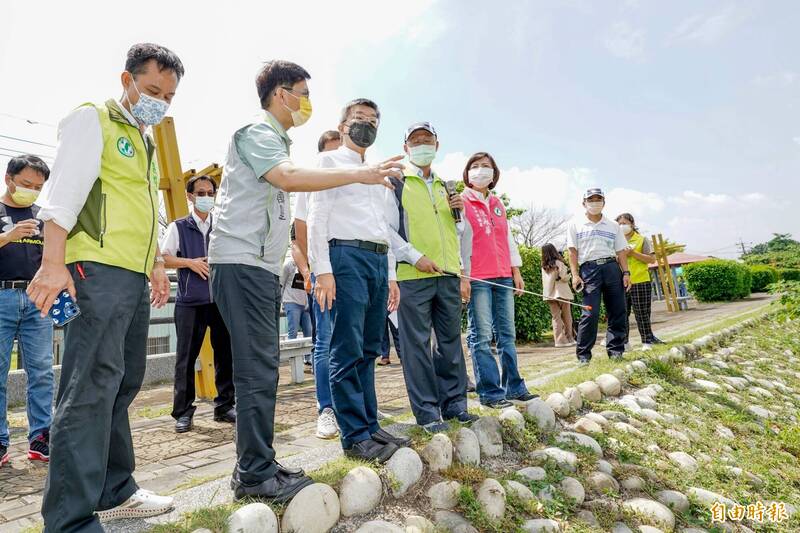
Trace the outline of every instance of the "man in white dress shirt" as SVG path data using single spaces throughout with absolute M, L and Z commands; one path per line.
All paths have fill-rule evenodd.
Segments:
M 368 185 L 354 184 L 311 194 L 309 218 L 309 259 L 316 278 L 314 292 L 320 308 L 330 310 L 332 326 L 330 349 L 330 385 L 343 448 L 347 456 L 370 461 L 386 462 L 399 447 L 410 444 L 408 439 L 398 438 L 379 428 L 377 420 L 377 401 L 374 382 L 375 362 L 380 353 L 387 312 L 397 309 L 399 294 L 395 272 L 395 260 L 389 246 L 389 231 L 384 210 L 384 188 Z M 368 99 L 357 99 L 347 104 L 342 113 L 339 128 L 343 141 L 341 148 L 320 156 L 320 166 L 324 168 L 343 168 L 365 166 L 365 150 L 374 143 L 380 118 L 378 106 Z
M 131 46 L 120 81 L 123 91 L 121 99 L 79 106 L 60 122 L 56 156 L 52 172 L 37 201 L 45 235 L 42 264 L 28 288 L 30 298 L 45 316 L 59 293 L 66 288 L 82 312 L 66 326 L 62 367 L 50 440 L 51 456 L 42 509 L 46 532 L 103 532 L 98 518 L 146 517 L 164 513 L 172 507 L 173 500 L 139 488 L 133 477 L 135 461 L 127 409 L 140 389 L 145 372 L 150 303 L 161 308 L 169 297 L 169 283 L 157 244 L 159 176 L 154 154 L 155 144 L 147 129 L 162 121 L 185 70 L 175 53 L 157 44 L 142 43 Z

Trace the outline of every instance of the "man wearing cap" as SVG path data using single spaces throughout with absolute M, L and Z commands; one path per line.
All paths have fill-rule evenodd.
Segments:
M 573 287 L 578 291 L 583 290 L 583 304 L 590 307 L 583 309 L 578 328 L 577 355 L 580 364 L 588 364 L 592 356 L 591 351 L 596 341 L 600 309 L 600 300 L 602 295 L 608 317 L 607 352 L 611 359 L 623 359 L 626 328 L 626 303 L 625 292 L 630 286 L 630 276 L 626 255 L 627 241 L 619 225 L 602 214 L 605 203 L 604 192 L 598 188 L 587 189 L 583 199 L 586 217 L 578 217 L 568 224 L 566 237 L 569 250 Z
M 467 280 L 458 281 L 457 273 L 466 274 L 459 239 L 459 227 L 452 210 L 464 208 L 459 194 L 449 195 L 444 181 L 430 168 L 439 146 L 436 132 L 428 122 L 413 124 L 406 132 L 404 149 L 412 164 L 403 181 L 393 179 L 394 191 L 387 191 L 386 209 L 391 229 L 392 247 L 398 262 L 397 277 L 400 288 L 399 326 L 403 360 L 403 370 L 409 398 L 417 423 L 430 433 L 445 431 L 448 426 L 443 420 L 456 420 L 467 424 L 477 418 L 467 412 L 466 390 L 467 376 L 461 341 L 461 302 L 469 300 L 470 286 Z M 433 328 L 439 348 L 432 356 L 431 347 L 431 332 Z

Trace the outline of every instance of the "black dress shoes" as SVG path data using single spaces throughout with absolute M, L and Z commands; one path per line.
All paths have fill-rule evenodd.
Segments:
M 178 418 L 175 424 L 175 429 L 176 433 L 183 433 L 187 432 L 191 430 L 193 426 L 193 420 L 192 416 L 183 416 Z
M 371 435 L 371 439 L 380 444 L 386 445 L 387 444 L 394 444 L 399 447 L 407 447 L 411 445 L 411 439 L 406 437 L 399 436 L 395 436 L 388 432 L 382 429 L 380 429 Z
M 214 421 L 219 422 L 232 423 L 236 423 L 236 413 L 235 408 L 232 408 L 226 412 L 219 414 L 215 413 L 214 417 Z
M 274 476 L 256 484 L 244 484 L 239 480 L 238 472 L 234 472 L 231 481 L 231 487 L 234 492 L 234 497 L 237 501 L 248 497 L 268 500 L 280 504 L 290 501 L 300 490 L 314 483 L 312 479 L 304 474 L 302 470 L 287 469 L 278 464 L 278 468 Z
M 344 448 L 344 455 L 354 459 L 358 459 L 370 462 L 385 463 L 398 450 L 398 446 L 394 443 L 382 444 L 371 438 L 353 444 L 350 448 Z

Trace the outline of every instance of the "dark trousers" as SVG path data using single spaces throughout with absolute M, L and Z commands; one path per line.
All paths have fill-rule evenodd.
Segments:
M 146 365 L 146 349 L 150 311 L 147 279 L 143 274 L 97 263 L 84 262 L 85 280 L 77 275 L 74 264 L 68 266 L 76 286 L 77 302 L 82 314 L 66 326 L 64 352 L 55 414 L 50 436 L 51 455 L 42 508 L 46 532 L 62 533 L 79 532 L 103 532 L 102 527 L 93 512 L 113 508 L 128 499 L 138 488 L 132 476 L 135 466 L 134 454 L 128 417 L 128 408 L 141 387 Z
M 232 370 L 231 341 L 225 324 L 215 303 L 196 306 L 175 306 L 174 315 L 177 339 L 173 405 L 172 417 L 177 419 L 183 416 L 192 416 L 196 408 L 193 404 L 195 397 L 195 364 L 204 340 L 206 329 L 210 329 L 210 338 L 214 356 L 215 381 L 217 396 L 214 401 L 214 415 L 221 415 L 233 408 L 235 403 Z
M 410 402 L 417 424 L 422 425 L 455 416 L 467 409 L 466 391 L 467 383 L 466 367 L 461 342 L 461 311 L 460 280 L 454 277 L 437 276 L 429 278 L 403 281 L 399 283 L 401 294 L 399 313 L 399 328 L 403 357 L 403 371 Z M 434 354 L 431 348 L 431 331 L 433 327 L 439 349 Z
M 274 476 L 277 468 L 274 461 L 275 453 L 273 448 L 275 407 L 278 382 L 279 350 L 280 285 L 278 276 L 260 267 L 236 264 L 211 264 L 212 293 L 230 335 L 231 340 L 233 367 L 233 377 L 237 415 L 236 427 L 237 471 L 239 480 L 246 485 L 255 485 Z
M 586 262 L 580 266 L 580 277 L 584 281 L 583 304 L 591 306 L 591 310 L 583 310 L 579 321 L 576 352 L 579 360 L 590 360 L 592 356 L 592 349 L 596 341 L 600 310 L 601 296 L 605 306 L 608 319 L 606 351 L 610 355 L 623 353 L 626 333 L 626 300 L 622 272 L 617 262 L 614 261 L 600 265 L 590 262 Z
M 381 353 L 382 357 L 388 359 L 390 355 L 390 336 L 391 338 L 391 342 L 394 346 L 398 359 L 401 359 L 401 349 L 399 337 L 399 330 L 387 317 L 381 349 Z
M 625 342 L 627 343 L 629 339 L 630 325 L 630 315 L 632 310 L 635 317 L 640 336 L 643 343 L 653 343 L 656 339 L 652 330 L 651 317 L 652 293 L 652 286 L 650 281 L 632 284 L 626 296 L 627 304 L 626 331 Z
M 334 409 L 341 433 L 342 446 L 347 449 L 354 444 L 367 439 L 380 428 L 377 421 L 377 399 L 375 389 L 375 359 L 379 357 L 387 313 L 388 291 L 388 276 L 387 255 L 349 246 L 331 246 L 330 257 L 336 284 L 336 300 L 331 313 L 332 332 L 330 343 L 329 376 Z

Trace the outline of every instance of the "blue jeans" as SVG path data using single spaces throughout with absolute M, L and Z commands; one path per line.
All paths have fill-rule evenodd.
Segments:
M 473 366 L 476 382 L 476 390 L 482 403 L 487 403 L 520 397 L 528 392 L 524 380 L 520 375 L 517 366 L 517 356 L 515 344 L 515 330 L 513 290 L 496 287 L 478 282 L 471 282 L 471 300 L 469 306 L 469 314 L 474 332 L 474 341 L 471 347 Z M 502 370 L 502 378 L 491 349 L 491 343 L 493 336 L 493 328 L 496 332 L 496 339 Z M 513 278 L 495 278 L 488 281 L 513 288 Z
M 303 337 L 312 337 L 311 317 L 308 311 L 304 305 L 288 302 L 284 302 L 284 306 L 287 319 L 288 339 L 296 339 L 298 335 L 298 331 L 302 331 Z
M 23 289 L 0 289 L 0 443 L 7 446 L 9 442 L 9 433 L 6 416 L 7 406 L 6 389 L 13 342 L 16 337 L 27 377 L 27 414 L 29 426 L 29 441 L 49 429 L 51 424 L 54 389 L 53 364 L 53 323 L 49 317 L 41 318 L 38 311 Z
M 330 383 L 336 417 L 340 428 L 342 446 L 346 449 L 357 443 L 367 439 L 380 428 L 377 421 L 377 399 L 375 389 L 375 361 L 380 353 L 387 315 L 388 287 L 387 255 L 349 246 L 332 246 L 330 250 L 331 263 L 336 282 L 337 296 L 331 312 L 332 333 L 330 347 Z
M 313 353 L 313 362 L 318 411 L 321 413 L 324 408 L 333 408 L 333 402 L 331 393 L 329 369 L 330 357 L 330 344 L 332 331 L 330 311 L 321 309 L 316 299 L 313 300 L 313 311 L 316 323 L 316 335 Z M 312 284 L 315 284 L 315 278 L 312 273 Z

